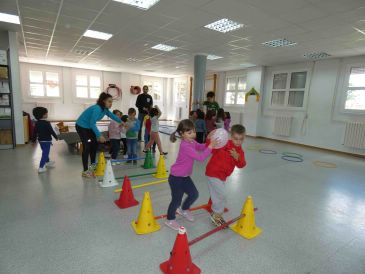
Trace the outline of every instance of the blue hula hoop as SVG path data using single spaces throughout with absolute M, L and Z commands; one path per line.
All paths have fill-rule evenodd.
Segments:
M 260 149 L 259 152 L 265 154 L 273 154 L 271 155 L 277 154 L 277 151 L 272 150 L 268 149 Z
M 295 156 L 285 155 L 284 154 L 281 158 L 284 160 L 291 162 L 303 162 L 303 158 Z

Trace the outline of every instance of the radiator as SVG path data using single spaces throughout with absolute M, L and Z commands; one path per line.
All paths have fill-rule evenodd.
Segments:
M 364 123 L 356 122 L 347 122 L 346 125 L 344 141 L 344 146 L 361 149 L 365 149 L 365 125 Z
M 274 135 L 283 136 L 290 136 L 290 134 L 292 123 L 293 117 L 283 116 L 276 116 L 274 120 L 274 126 L 273 133 Z

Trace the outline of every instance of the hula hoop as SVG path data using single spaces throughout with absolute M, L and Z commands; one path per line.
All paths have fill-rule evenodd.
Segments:
M 316 166 L 326 168 L 337 168 L 337 165 L 334 163 L 322 161 L 313 161 L 312 163 Z
M 271 155 L 277 154 L 277 151 L 272 150 L 268 149 L 259 149 L 259 152 L 265 154 L 273 154 Z
M 260 150 L 261 148 L 261 146 L 256 144 L 257 145 L 251 145 L 246 148 L 248 150 Z
M 291 162 L 303 162 L 303 158 L 295 156 L 285 155 L 284 154 L 281 158 L 284 160 Z
M 295 157 L 299 158 L 303 158 L 303 155 L 297 153 L 287 152 L 282 152 L 283 157 L 284 156 Z

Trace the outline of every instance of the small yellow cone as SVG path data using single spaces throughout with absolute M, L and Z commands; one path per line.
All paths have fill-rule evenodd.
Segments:
M 95 176 L 104 176 L 104 173 L 106 164 L 104 154 L 103 152 L 100 152 L 98 159 L 98 163 L 95 171 Z
M 251 196 L 248 196 L 243 206 L 242 213 L 240 213 L 244 216 L 238 220 L 237 223 L 233 224 L 230 228 L 237 233 L 243 237 L 247 239 L 251 239 L 257 236 L 262 233 L 262 229 L 256 226 L 255 222 L 254 207 L 253 200 Z
M 134 230 L 136 234 L 146 234 L 154 232 L 160 230 L 160 226 L 156 220 L 155 219 L 152 206 L 152 201 L 151 201 L 149 192 L 145 192 L 144 195 L 143 201 L 142 203 L 137 221 L 132 221 L 131 225 Z
M 160 155 L 160 156 L 157 167 L 156 174 L 155 173 L 154 177 L 159 178 L 166 178 L 168 177 L 167 174 L 165 163 L 163 155 Z

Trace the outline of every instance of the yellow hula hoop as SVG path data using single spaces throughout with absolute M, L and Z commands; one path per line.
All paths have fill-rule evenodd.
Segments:
M 322 161 L 313 161 L 313 164 L 316 166 L 326 168 L 337 168 L 337 165 L 334 163 Z

